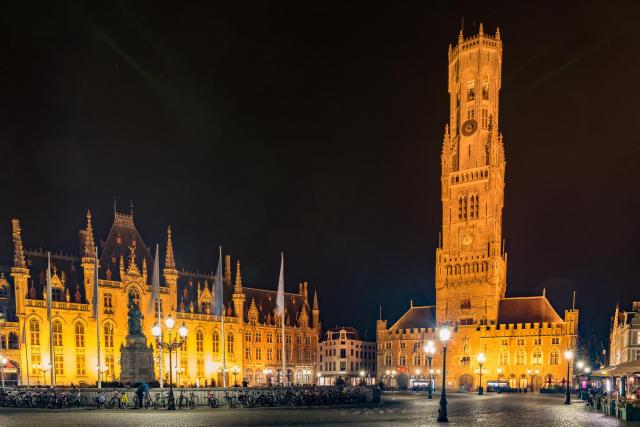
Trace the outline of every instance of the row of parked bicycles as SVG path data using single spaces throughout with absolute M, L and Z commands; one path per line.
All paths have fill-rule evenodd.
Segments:
M 233 408 L 313 406 L 318 405 L 337 405 L 366 403 L 366 396 L 360 389 L 307 387 L 296 389 L 242 389 L 230 391 L 226 391 L 221 395 L 209 390 L 206 396 L 206 402 L 201 402 L 198 396 L 192 391 L 176 390 L 174 394 L 176 409 L 193 409 L 204 404 L 210 408 L 226 407 Z M 78 390 L 58 390 L 54 389 L 22 390 L 0 389 L 0 407 L 48 408 L 52 409 L 61 408 L 84 407 L 89 404 L 87 396 Z M 168 408 L 168 392 L 164 390 L 153 392 L 144 391 L 140 402 L 137 394 L 130 400 L 127 392 L 116 390 L 112 392 L 99 392 L 92 403 L 99 409 L 124 409 L 128 408 L 151 409 Z
M 65 391 L 49 389 L 25 391 L 6 389 L 0 389 L 0 407 L 46 408 L 53 409 L 59 408 L 82 407 L 88 405 L 88 399 L 78 390 Z

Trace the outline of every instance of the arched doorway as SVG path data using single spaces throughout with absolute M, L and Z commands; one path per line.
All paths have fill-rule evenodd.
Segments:
M 3 369 L 3 373 L 4 383 L 6 387 L 15 386 L 19 386 L 19 366 L 17 362 L 13 360 L 8 360 Z
M 397 380 L 398 388 L 401 389 L 407 389 L 409 385 L 409 376 L 405 373 L 401 373 L 397 375 Z
M 543 385 L 543 381 L 542 377 L 538 375 L 534 375 L 532 381 L 532 391 L 540 390 L 541 389 Z
M 473 376 L 469 374 L 465 374 L 459 377 L 459 387 L 460 391 L 470 391 L 473 389 L 473 385 L 474 381 Z
M 508 387 L 511 389 L 516 389 L 517 387 L 517 380 L 515 376 L 515 374 L 511 374 L 508 381 Z
M 519 379 L 518 387 L 523 390 L 526 390 L 529 386 L 529 382 L 527 377 L 525 374 L 521 374 L 520 378 Z

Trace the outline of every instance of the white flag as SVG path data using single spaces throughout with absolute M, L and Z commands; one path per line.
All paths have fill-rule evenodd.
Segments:
M 152 278 L 152 304 L 156 305 L 160 297 L 160 286 L 159 263 L 159 247 L 160 246 L 156 245 L 156 250 L 153 269 Z
M 51 317 L 52 292 L 51 279 L 51 269 L 50 254 L 48 251 L 48 262 L 46 280 L 46 299 L 47 317 L 50 321 Z
M 281 255 L 281 266 L 277 293 L 276 304 L 276 314 L 284 317 L 284 310 L 285 312 L 284 303 L 285 303 L 284 296 L 284 260 L 282 252 Z
M 221 246 L 219 248 L 219 259 L 216 271 L 214 285 L 214 298 L 212 301 L 212 314 L 218 316 L 222 316 L 224 308 L 223 293 L 222 263 Z
M 95 250 L 94 269 L 93 297 L 93 301 L 87 303 L 93 303 L 93 315 L 94 319 L 98 320 L 99 310 L 99 296 L 98 275 L 99 271 L 98 270 L 98 250 L 97 246 L 93 249 Z

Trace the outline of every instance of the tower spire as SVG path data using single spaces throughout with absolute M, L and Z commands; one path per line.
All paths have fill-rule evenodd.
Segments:
M 172 227 L 168 226 L 167 231 L 167 245 L 165 263 L 165 269 L 170 269 L 175 270 L 176 267 L 175 262 L 173 249 L 171 228 Z
M 23 245 L 21 237 L 21 230 L 20 223 L 19 219 L 12 219 L 12 231 L 14 247 L 14 267 L 26 268 L 26 264 L 24 252 Z
M 242 281 L 240 264 L 240 260 L 237 260 L 236 267 L 235 285 L 234 289 L 234 293 L 241 293 L 242 291 Z
M 318 300 L 317 295 L 317 291 L 314 290 L 314 297 L 313 306 L 313 310 L 319 310 Z
M 93 233 L 91 219 L 92 218 L 90 210 L 87 210 L 87 216 L 86 214 L 87 223 L 85 236 L 84 253 L 84 257 L 95 257 L 95 246 Z

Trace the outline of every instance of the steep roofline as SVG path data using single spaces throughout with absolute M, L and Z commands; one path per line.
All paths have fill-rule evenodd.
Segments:
M 547 295 L 539 295 L 537 296 L 530 296 L 508 297 L 502 298 L 499 300 L 520 299 L 542 299 L 546 302 L 548 306 L 552 311 L 555 315 L 560 323 L 566 322 L 565 321 L 557 312 L 546 296 Z
M 413 306 L 411 307 L 389 328 L 389 330 L 394 329 L 398 324 L 411 310 L 419 308 L 423 309 L 426 308 L 434 308 L 437 306 L 433 305 L 428 305 L 424 306 Z

